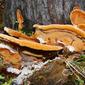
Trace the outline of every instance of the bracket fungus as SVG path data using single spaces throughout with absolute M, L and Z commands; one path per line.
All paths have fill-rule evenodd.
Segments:
M 27 47 L 33 49 L 39 50 L 52 51 L 59 50 L 63 48 L 59 46 L 54 46 L 50 45 L 42 44 L 32 41 L 24 39 L 18 39 L 14 37 L 9 36 L 4 34 L 0 34 L 0 38 L 2 38 L 14 43 L 15 43 L 21 46 Z
M 6 39 L 11 42 L 18 44 L 18 45 L 27 47 L 32 49 L 39 50 L 50 51 L 54 51 L 63 49 L 63 47 L 68 46 L 72 46 L 76 49 L 74 50 L 77 51 L 85 50 L 85 42 L 82 40 L 85 39 L 85 31 L 82 30 L 74 26 L 70 25 L 61 25 L 57 24 L 45 25 L 39 25 L 35 24 L 34 27 L 36 28 L 36 32 L 31 36 L 28 36 L 24 34 L 14 30 L 6 28 L 5 26 L 4 30 L 9 34 L 9 35 L 3 34 L 0 34 L 0 38 Z M 40 43 L 38 42 L 39 40 L 40 42 Z M 10 35 L 11 35 L 12 36 L 8 36 Z M 43 41 L 44 43 L 41 42 Z
M 74 25 L 76 25 L 81 29 L 85 31 L 85 11 L 84 11 L 79 8 L 77 8 L 73 9 L 73 10 L 70 14 L 71 23 Z
M 24 18 L 23 17 L 20 9 L 17 9 L 16 12 L 17 20 L 19 24 L 18 27 L 18 29 L 20 32 L 23 27 Z
M 22 33 L 11 29 L 12 28 L 4 27 L 4 31 L 5 31 L 10 35 L 21 39 L 25 39 L 35 41 L 36 41 L 38 40 L 30 36 L 28 36 Z
M 66 46 L 70 45 L 74 47 L 75 49 L 75 51 L 80 51 L 85 50 L 85 42 L 82 40 L 85 39 L 85 32 L 82 30 L 74 26 L 70 25 L 61 25 L 57 24 L 45 25 L 36 25 L 38 24 L 34 25 L 34 26 L 36 29 L 36 31 L 34 35 L 36 37 L 42 36 L 46 42 L 46 44 L 56 45 L 54 46 L 59 45 L 60 47 L 62 43 L 63 45 L 63 47 Z M 60 41 L 61 43 L 57 42 Z
M 75 9 L 70 13 L 70 17 L 72 24 L 76 25 L 81 24 L 85 24 L 85 11 L 79 9 Z

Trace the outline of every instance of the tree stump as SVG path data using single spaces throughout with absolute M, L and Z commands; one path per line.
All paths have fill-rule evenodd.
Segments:
M 74 6 L 78 5 L 82 8 L 81 9 L 85 10 L 85 1 L 83 0 L 6 0 L 5 2 L 6 6 L 5 4 L 4 22 L 5 26 L 11 27 L 14 28 L 14 25 L 16 21 L 16 9 L 19 8 L 21 9 L 24 19 L 28 19 L 29 21 L 29 19 L 36 22 L 37 23 L 47 24 L 56 23 L 62 23 L 60 24 L 66 23 L 70 23 L 69 15 Z

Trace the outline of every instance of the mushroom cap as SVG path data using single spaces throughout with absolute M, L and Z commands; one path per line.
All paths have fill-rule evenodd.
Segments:
M 67 25 L 61 24 L 63 25 L 59 24 L 56 24 L 44 25 L 35 24 L 33 27 L 39 30 L 45 31 L 46 30 L 50 30 L 54 29 L 65 30 L 75 33 L 80 36 L 84 38 L 85 38 L 85 32 L 77 27 L 78 26 L 69 25 L 68 23 Z
M 3 34 L 0 34 L 0 38 L 2 38 L 14 43 L 15 43 L 21 46 L 26 47 L 37 50 L 51 51 L 61 50 L 63 48 L 60 46 L 55 46 L 43 44 L 36 42 L 24 39 L 18 39 L 14 37 Z
M 85 31 L 85 24 L 78 24 L 78 27 L 83 30 Z
M 73 10 L 70 14 L 71 23 L 74 25 L 85 24 L 85 11 L 78 9 L 73 9 Z
M 57 45 L 62 44 L 68 46 L 69 45 L 74 47 L 75 49 L 75 51 L 80 51 L 85 50 L 85 43 L 82 39 L 82 38 L 85 39 L 85 31 L 82 30 L 75 26 L 69 25 L 63 25 L 55 24 L 52 24 L 48 25 L 34 25 L 35 28 L 36 26 L 36 30 L 37 30 L 34 35 L 36 36 L 34 37 L 39 37 L 39 36 L 43 38 L 47 43 L 45 44 L 49 44 L 54 45 L 59 44 Z M 62 42 L 63 43 L 58 43 L 58 41 Z

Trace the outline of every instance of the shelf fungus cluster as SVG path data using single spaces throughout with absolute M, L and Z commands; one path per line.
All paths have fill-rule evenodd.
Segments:
M 34 25 L 35 29 L 36 27 L 36 33 L 32 36 L 37 37 L 39 37 L 44 39 L 45 43 L 49 45 L 59 46 L 63 47 L 68 46 L 73 46 L 76 52 L 77 51 L 85 50 L 85 45 L 83 44 L 85 44 L 83 40 L 85 37 L 85 32 L 82 30 L 74 26 L 70 25 L 65 25 L 53 24 L 51 25 Z
M 66 46 L 70 46 L 74 47 L 75 50 L 73 51 L 80 51 L 85 50 L 85 42 L 84 44 L 85 33 L 84 31 L 74 26 L 70 25 L 62 25 L 56 24 L 53 24 L 49 25 L 34 25 L 34 26 L 36 29 L 36 31 L 31 37 L 24 34 L 11 29 L 6 27 L 5 26 L 4 31 L 6 31 L 9 35 L 4 34 L 0 34 L 0 38 L 2 38 L 14 43 L 18 44 L 18 45 L 26 47 L 37 50 L 50 51 L 55 51 L 63 49 Z M 10 35 L 12 36 L 9 36 Z
M 73 25 L 67 25 L 55 24 L 45 25 L 41 25 L 35 24 L 33 27 L 35 28 L 35 32 L 32 36 L 28 36 L 22 33 L 11 29 L 6 27 L 5 26 L 4 31 L 6 31 L 9 35 L 4 34 L 0 34 L 0 38 L 2 38 L 14 43 L 15 43 L 23 47 L 26 47 L 37 50 L 50 51 L 55 51 L 63 49 L 66 47 L 70 47 L 69 50 L 72 47 L 73 50 L 78 52 L 81 51 L 85 50 L 85 30 L 84 32 L 85 26 L 85 12 L 79 9 L 75 9 L 71 12 L 70 17 L 71 21 Z
M 70 58 L 73 59 L 74 57 L 74 54 L 78 53 L 82 53 L 85 52 L 85 11 L 80 10 L 79 8 L 75 8 L 70 14 L 70 19 L 72 23 L 73 24 L 55 24 L 43 25 L 35 24 L 33 25 L 33 29 L 35 29 L 35 33 L 30 36 L 27 35 L 21 32 L 21 29 L 23 29 L 23 20 L 24 20 L 20 11 L 21 10 L 17 10 L 17 19 L 19 24 L 18 29 L 19 27 L 18 31 L 12 29 L 7 27 L 4 27 L 5 34 L 1 33 L 0 34 L 0 41 L 2 41 L 0 44 L 0 59 L 2 58 L 5 63 L 9 65 L 7 71 L 8 69 L 8 72 L 16 73 L 16 74 L 20 74 L 16 79 L 17 83 L 20 83 L 16 85 L 22 85 L 21 84 L 21 82 L 27 78 L 31 76 L 32 76 L 35 71 L 39 71 L 45 64 L 45 66 L 48 65 L 48 59 L 52 59 L 51 62 L 53 64 L 52 62 L 55 60 L 62 59 L 65 61 L 70 59 L 69 56 L 73 56 L 73 57 Z M 62 69 L 60 69 L 59 72 L 57 72 L 54 69 L 53 74 L 54 72 L 58 73 L 60 72 L 60 78 L 62 73 L 60 70 Z M 59 67 L 64 69 L 65 67 L 66 66 L 62 67 L 61 64 L 60 64 L 57 70 L 59 69 Z M 23 70 L 18 70 L 14 68 L 20 68 Z M 10 65 L 14 66 L 12 69 L 10 66 Z M 49 66 L 45 69 L 49 69 L 50 66 Z M 68 57 L 66 56 L 69 54 L 70 54 Z M 57 67 L 58 65 L 60 63 L 57 63 Z M 68 61 L 67 63 L 69 63 Z M 63 63 L 62 65 L 64 65 Z M 54 66 L 56 66 L 55 64 Z M 15 85 L 17 84 L 13 84 Z M 37 62 L 34 62 L 35 61 Z M 56 70 L 56 67 L 55 68 Z M 17 70 L 17 73 L 16 72 Z

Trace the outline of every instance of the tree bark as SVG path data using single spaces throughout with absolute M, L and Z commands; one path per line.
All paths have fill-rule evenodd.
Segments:
M 38 23 L 46 24 L 57 23 L 70 23 L 69 16 L 70 12 L 73 8 L 75 5 L 80 5 L 81 9 L 85 10 L 85 0 L 6 0 L 5 10 L 4 17 L 4 22 L 5 26 L 11 27 L 14 28 L 14 25 L 16 21 L 16 9 L 19 8 L 22 10 L 23 16 L 25 19 L 29 19 Z

